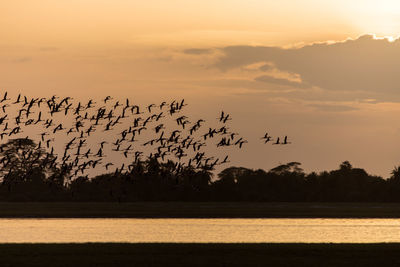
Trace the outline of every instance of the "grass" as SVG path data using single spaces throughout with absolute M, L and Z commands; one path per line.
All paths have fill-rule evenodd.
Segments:
M 96 243 L 86 244 L 0 244 L 0 266 L 120 266 L 294 266 L 298 267 L 305 266 L 322 266 L 326 267 L 333 266 L 400 266 L 400 244 L 395 243 L 391 244 L 180 244 L 164 243 L 156 244 L 152 243 L 144 244 Z
M 100 202 L 96 203 L 80 202 L 0 202 L 0 218 L 27 218 L 31 217 L 52 218 L 400 218 L 400 203 L 281 203 L 237 202 L 150 202 L 118 203 Z

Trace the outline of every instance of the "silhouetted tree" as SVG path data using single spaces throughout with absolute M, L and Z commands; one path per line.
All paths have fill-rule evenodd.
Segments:
M 300 168 L 301 163 L 297 162 L 288 162 L 290 163 L 280 165 L 270 170 L 271 173 L 274 173 L 279 175 L 284 173 L 288 173 L 292 172 L 301 173 L 304 171 L 302 170 L 304 169 Z
M 61 190 L 62 184 L 48 180 L 57 173 L 56 157 L 53 155 L 48 153 L 42 148 L 38 148 L 33 140 L 26 138 L 9 139 L 8 142 L 0 146 L 0 163 L 1 161 L 0 175 L 2 178 L 2 185 L 6 187 L 9 192 L 12 190 L 16 190 L 22 194 L 24 191 L 26 196 L 36 194 L 43 193 L 43 191 L 51 191 L 51 186 L 55 185 L 56 190 Z
M 395 180 L 399 180 L 400 182 L 400 166 L 398 166 L 394 168 L 391 173 L 392 174 L 391 179 Z

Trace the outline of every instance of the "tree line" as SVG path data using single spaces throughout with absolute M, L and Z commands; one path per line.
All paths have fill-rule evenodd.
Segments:
M 177 172 L 173 161 L 161 162 L 154 158 L 136 161 L 129 172 L 121 173 L 106 173 L 90 178 L 87 175 L 68 180 L 68 173 L 55 164 L 47 164 L 55 162 L 53 158 L 36 150 L 31 150 L 34 146 L 33 141 L 26 139 L 25 143 L 21 145 L 20 139 L 17 147 L 12 141 L 0 147 L 7 152 L 8 161 L 13 163 L 5 166 L 0 171 L 1 178 L 0 189 L 0 201 L 115 201 L 122 202 L 145 201 L 224 201 L 301 202 L 400 202 L 400 166 L 393 169 L 391 177 L 386 179 L 368 174 L 364 169 L 354 167 L 347 161 L 343 162 L 338 169 L 329 171 L 305 173 L 298 162 L 292 162 L 278 166 L 268 171 L 260 169 L 256 170 L 242 167 L 230 167 L 223 170 L 214 178 L 211 168 L 195 169 L 189 166 Z

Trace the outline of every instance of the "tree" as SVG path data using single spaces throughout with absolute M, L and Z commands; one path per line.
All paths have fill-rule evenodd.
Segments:
M 343 171 L 350 171 L 352 168 L 352 166 L 350 162 L 349 161 L 345 161 L 341 163 L 340 166 L 340 170 Z
M 278 166 L 270 170 L 270 172 L 276 174 L 280 175 L 286 173 L 303 173 L 303 169 L 300 167 L 301 163 L 297 162 L 289 162 L 289 163 L 281 165 Z
M 56 160 L 57 158 L 52 154 L 47 153 L 44 149 L 37 146 L 33 140 L 26 138 L 18 138 L 16 139 L 10 139 L 7 143 L 0 145 L 0 174 L 3 184 L 8 184 L 14 182 L 29 181 L 37 179 L 42 180 L 48 178 L 57 173 Z
M 391 179 L 396 180 L 400 180 L 400 166 L 398 166 L 394 168 L 391 173 L 392 174 Z

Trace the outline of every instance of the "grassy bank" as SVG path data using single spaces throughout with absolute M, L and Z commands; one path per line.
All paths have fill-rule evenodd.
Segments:
M 7 266 L 146 266 L 297 266 L 400 266 L 400 244 L 119 244 L 93 243 L 91 244 L 0 244 L 0 266 Z
M 0 202 L 0 217 L 4 218 L 9 217 L 57 217 L 61 218 L 65 217 L 98 218 L 116 217 L 133 218 L 314 218 L 400 218 L 400 204 L 390 203 L 270 203 L 224 202 L 217 203 L 213 202 L 158 202 L 124 203 L 89 203 L 85 202 L 79 203 L 75 202 L 63 203 L 56 202 L 52 203 L 44 202 Z

